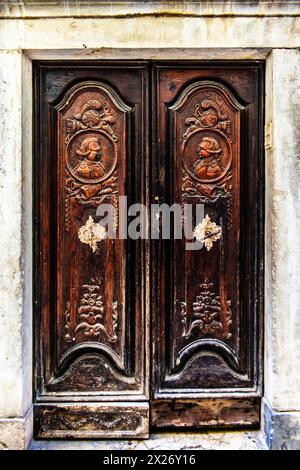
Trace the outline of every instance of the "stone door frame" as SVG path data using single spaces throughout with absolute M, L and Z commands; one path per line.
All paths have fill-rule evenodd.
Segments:
M 199 40 L 182 20 L 187 46 L 183 47 L 183 37 L 168 37 L 165 30 L 161 37 L 151 40 L 140 36 L 133 27 L 143 28 L 144 17 L 136 18 L 134 24 L 127 22 L 124 30 L 116 35 L 120 18 L 110 19 L 109 27 L 95 39 L 87 28 L 94 28 L 93 22 L 103 20 L 88 18 L 67 18 L 68 33 L 66 39 L 63 30 L 53 32 L 54 36 L 45 41 L 44 19 L 28 20 L 17 19 L 3 20 L 0 57 L 2 62 L 0 103 L 2 154 L 0 164 L 0 212 L 3 225 L 0 236 L 1 294 L 0 311 L 3 322 L 0 356 L 1 369 L 0 426 L 1 441 L 9 448 L 27 448 L 32 436 L 32 233 L 34 226 L 32 215 L 32 60 L 148 59 L 239 60 L 266 60 L 265 105 L 265 328 L 264 395 L 262 410 L 261 429 L 270 448 L 299 448 L 300 406 L 300 386 L 298 372 L 300 365 L 300 328 L 299 324 L 300 290 L 296 288 L 300 283 L 300 194 L 298 188 L 300 177 L 300 142 L 299 85 L 300 53 L 296 46 L 300 25 L 299 16 L 282 16 L 280 22 L 282 29 L 278 40 L 275 25 L 270 38 L 266 38 L 265 19 L 258 19 L 258 38 L 245 44 L 241 31 L 245 26 L 244 18 L 236 18 L 240 25 L 235 39 L 229 39 L 229 33 L 225 32 L 224 43 L 208 37 L 199 46 Z M 157 17 L 159 28 L 167 27 L 174 19 Z M 11 21 L 15 21 L 17 39 L 8 37 Z M 78 44 L 81 31 L 87 31 L 85 41 L 92 45 Z M 32 27 L 32 36 L 25 37 L 24 29 Z M 286 29 L 290 30 L 290 42 L 283 36 Z M 220 27 L 219 18 L 211 18 L 211 22 Z M 294 32 L 288 22 L 290 18 L 293 23 Z

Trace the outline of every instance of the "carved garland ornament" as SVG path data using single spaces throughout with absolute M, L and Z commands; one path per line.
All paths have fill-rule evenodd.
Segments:
M 40 416 L 40 433 L 43 434 L 59 430 L 86 431 L 86 429 L 106 431 L 114 431 L 120 429 L 136 431 L 141 425 L 142 417 L 137 412 L 131 413 L 120 410 L 116 412 L 111 409 L 108 411 L 99 411 L 95 410 L 86 412 L 84 411 L 78 412 L 66 409 L 65 410 L 57 409 L 55 413 L 51 412 L 43 411 Z

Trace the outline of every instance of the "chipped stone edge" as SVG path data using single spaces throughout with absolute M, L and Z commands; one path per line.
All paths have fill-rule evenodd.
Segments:
M 29 448 L 32 440 L 33 432 L 33 407 L 31 407 L 24 417 L 20 418 L 12 418 L 0 419 L 0 450 L 25 450 Z
M 263 432 L 266 444 L 269 450 L 300 450 L 300 412 L 276 412 L 271 406 L 267 400 L 263 398 L 263 415 L 264 419 L 263 424 Z

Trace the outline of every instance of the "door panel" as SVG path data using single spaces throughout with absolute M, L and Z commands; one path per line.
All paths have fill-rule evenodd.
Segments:
M 261 195 L 259 181 L 262 177 L 260 157 L 260 85 L 261 65 L 249 67 L 176 66 L 157 64 L 153 73 L 154 93 L 153 106 L 156 111 L 153 136 L 153 177 L 154 199 L 171 204 L 204 204 L 206 226 L 214 223 L 212 232 L 220 235 L 206 240 L 201 250 L 186 250 L 186 239 L 161 240 L 159 244 L 153 243 L 153 260 L 155 276 L 153 281 L 153 367 L 152 424 L 156 426 L 184 426 L 256 424 L 259 419 L 260 375 L 259 364 L 261 341 L 260 306 L 256 299 L 261 299 L 261 250 L 262 230 Z
M 94 241 L 97 206 L 110 202 L 115 209 L 114 228 L 118 232 L 119 196 L 128 196 L 128 205 L 138 201 L 144 202 L 145 195 L 144 176 L 146 161 L 146 125 L 145 116 L 147 112 L 147 64 L 140 63 L 133 66 L 124 64 L 67 66 L 39 64 L 36 70 L 36 94 L 39 98 L 35 116 L 39 119 L 35 168 L 35 180 L 37 187 L 36 222 L 36 243 L 38 247 L 36 262 L 37 341 L 36 402 L 100 401 L 146 401 L 148 393 L 147 376 L 145 372 L 145 340 L 146 322 L 144 308 L 144 242 L 117 238 Z M 42 425 L 37 427 L 37 436 L 56 435 L 55 428 L 61 438 L 67 432 L 71 435 L 107 435 L 108 413 L 112 413 L 112 423 L 109 429 L 113 435 L 147 435 L 147 403 L 134 406 L 122 403 L 115 412 L 116 405 L 107 403 L 100 406 L 84 405 L 64 409 L 35 405 L 36 420 Z M 76 417 L 95 413 L 99 415 L 97 419 L 83 418 L 81 424 L 76 423 Z

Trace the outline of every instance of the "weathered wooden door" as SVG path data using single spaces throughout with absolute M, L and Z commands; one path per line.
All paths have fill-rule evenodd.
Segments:
M 150 427 L 183 427 L 257 425 L 259 421 L 262 319 L 262 259 L 263 235 L 262 202 L 263 180 L 262 151 L 262 64 L 161 63 L 113 62 L 39 62 L 35 64 L 35 135 L 34 176 L 35 198 L 34 222 L 35 246 L 34 273 L 35 374 L 34 397 L 35 436 L 43 438 L 60 437 L 147 437 Z M 144 240 L 124 236 L 123 199 L 127 195 L 127 208 L 138 202 L 150 210 L 151 203 L 204 205 L 204 217 L 199 229 L 206 235 L 201 250 L 186 250 L 186 239 L 149 240 L 149 229 Z M 114 208 L 114 229 L 117 236 L 103 239 L 97 220 L 96 209 L 108 203 Z

